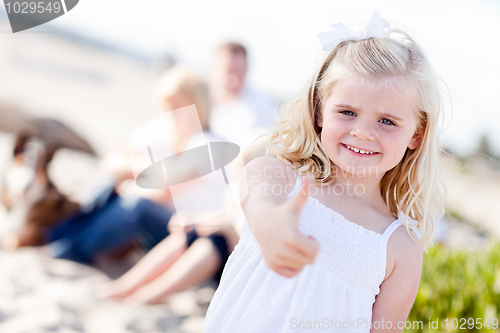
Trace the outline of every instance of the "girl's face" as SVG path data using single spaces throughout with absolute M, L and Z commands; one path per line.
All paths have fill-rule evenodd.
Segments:
M 398 79 L 388 79 L 387 84 L 381 83 L 375 83 L 362 78 L 358 75 L 353 74 L 336 82 L 328 98 L 324 101 L 321 115 L 317 120 L 317 126 L 322 127 L 321 140 L 325 152 L 334 164 L 342 170 L 336 170 L 342 174 L 349 174 L 356 177 L 375 177 L 382 178 L 385 172 L 396 166 L 401 160 L 407 148 L 414 149 L 419 145 L 421 138 L 416 132 L 417 124 L 417 119 L 412 108 L 412 95 L 403 88 L 404 80 Z

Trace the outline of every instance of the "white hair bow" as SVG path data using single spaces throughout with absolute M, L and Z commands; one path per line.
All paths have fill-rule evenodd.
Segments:
M 407 220 L 405 214 L 401 211 L 399 211 L 398 214 L 398 218 L 405 226 L 406 224 L 411 231 L 415 234 L 418 239 L 420 239 L 423 237 L 422 236 L 418 228 L 418 222 L 410 217 L 409 216 Z
M 322 32 L 318 35 L 324 51 L 328 51 L 333 49 L 340 43 L 347 40 L 354 40 L 358 41 L 374 37 L 379 37 L 384 35 L 387 33 L 386 28 L 390 29 L 390 25 L 386 20 L 381 18 L 379 12 L 374 12 L 367 24 L 361 31 L 354 31 L 348 28 L 342 23 L 337 23 L 330 26 L 336 31 L 330 31 Z

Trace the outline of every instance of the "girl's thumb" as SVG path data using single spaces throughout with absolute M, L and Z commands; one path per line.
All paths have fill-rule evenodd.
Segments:
M 301 177 L 302 183 L 301 187 L 296 195 L 292 199 L 290 203 L 292 208 L 296 213 L 300 213 L 309 195 L 310 191 L 310 186 L 311 182 L 308 176 L 303 176 Z

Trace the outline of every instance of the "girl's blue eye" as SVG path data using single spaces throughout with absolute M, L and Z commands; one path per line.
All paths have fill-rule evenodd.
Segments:
M 347 110 L 344 110 L 342 111 L 339 112 L 346 115 L 355 115 L 355 113 L 351 111 Z
M 387 119 L 381 119 L 381 122 L 386 125 L 395 125 L 394 122 L 391 121 Z
M 388 119 L 382 119 L 379 121 L 386 125 L 391 126 L 395 126 L 396 124 L 390 120 Z M 356 114 L 352 111 L 347 110 L 343 110 L 339 113 L 349 116 L 356 116 Z

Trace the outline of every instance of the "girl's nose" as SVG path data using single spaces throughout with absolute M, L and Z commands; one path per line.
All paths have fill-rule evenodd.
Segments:
M 373 126 L 367 121 L 357 120 L 353 126 L 351 130 L 350 134 L 355 137 L 362 141 L 373 141 L 375 137 L 374 130 Z

